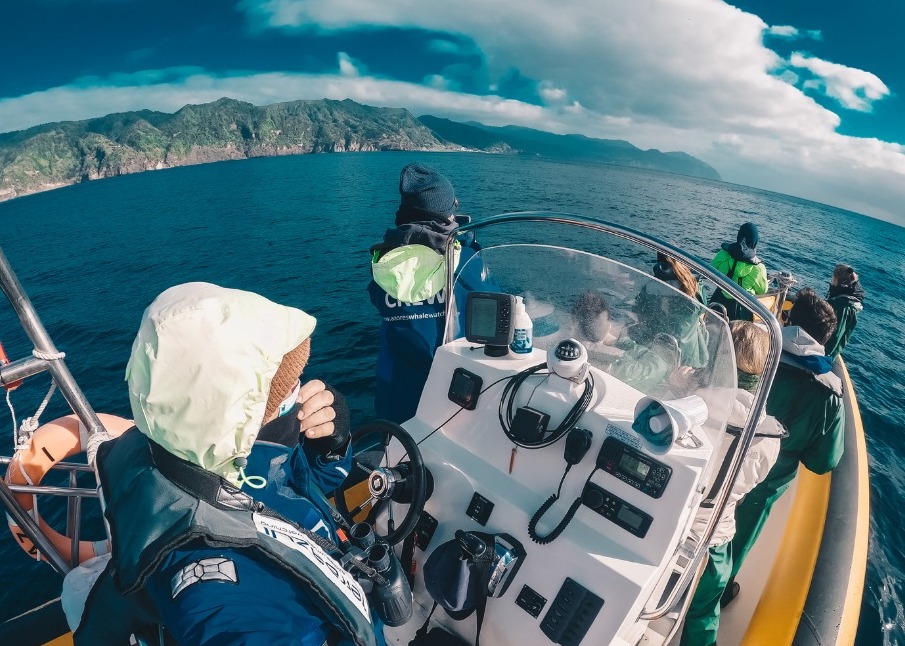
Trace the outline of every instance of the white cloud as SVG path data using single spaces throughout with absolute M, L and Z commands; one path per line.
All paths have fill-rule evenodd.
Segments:
M 99 79 L 0 102 L 0 122 L 6 130 L 63 118 L 81 119 L 113 111 L 143 107 L 171 111 L 186 103 L 199 103 L 227 96 L 261 104 L 305 98 L 348 98 L 371 105 L 408 107 L 415 114 L 429 113 L 456 120 L 475 120 L 494 125 L 515 124 L 558 132 L 628 140 L 640 147 L 685 151 L 714 165 L 726 180 L 789 193 L 904 223 L 900 205 L 905 203 L 905 150 L 895 144 L 843 136 L 836 132 L 841 119 L 793 84 L 813 76 L 824 92 L 848 106 L 867 106 L 890 92 L 873 74 L 801 55 L 790 62 L 796 71 L 763 44 L 769 30 L 792 37 L 792 28 L 769 27 L 760 18 L 715 0 L 637 0 L 633 2 L 559 3 L 531 0 L 509 3 L 469 0 L 431 5 L 430 10 L 414 10 L 411 0 L 243 0 L 239 5 L 257 28 L 336 30 L 353 28 L 406 27 L 451 34 L 483 55 L 488 85 L 496 88 L 515 69 L 525 78 L 545 82 L 538 86 L 548 105 L 539 106 L 493 96 L 463 94 L 450 79 L 461 77 L 439 69 L 421 85 L 372 77 L 362 62 L 339 56 L 339 73 L 323 76 L 284 73 L 211 75 L 199 70 L 145 72 L 141 80 Z M 815 36 L 795 29 L 795 37 Z M 430 47 L 444 49 L 439 37 Z
M 342 76 L 353 77 L 360 76 L 359 64 L 355 61 L 347 54 L 344 52 L 339 52 L 337 56 L 338 59 L 339 71 Z
M 564 102 L 567 98 L 567 93 L 564 89 L 556 87 L 551 83 L 547 82 L 540 83 L 538 88 L 541 96 L 546 104 L 556 104 Z
M 796 38 L 800 32 L 796 27 L 790 26 L 771 26 L 766 31 L 766 33 L 772 36 L 783 38 Z
M 875 75 L 871 73 L 795 52 L 788 61 L 791 66 L 807 70 L 818 78 L 804 82 L 805 89 L 815 89 L 836 100 L 844 107 L 849 109 L 868 112 L 872 109 L 872 103 L 889 95 L 889 88 Z
M 528 79 L 544 80 L 574 103 L 572 110 L 552 109 L 540 111 L 549 122 L 533 124 L 555 130 L 626 139 L 644 148 L 684 150 L 713 164 L 727 180 L 785 192 L 903 222 L 899 203 L 905 203 L 905 151 L 896 144 L 846 137 L 836 132 L 841 119 L 794 85 L 801 77 L 763 43 L 765 37 L 822 39 L 821 31 L 769 25 L 756 16 L 725 3 L 708 0 L 638 0 L 634 2 L 554 3 L 538 0 L 509 3 L 468 0 L 432 5 L 430 11 L 413 11 L 410 0 L 244 0 L 241 6 L 260 25 L 279 28 L 333 30 L 398 26 L 452 33 L 471 40 L 484 57 L 490 85 L 498 84 L 513 68 Z M 890 92 L 874 74 L 802 55 L 791 64 L 818 77 L 821 90 L 847 107 L 863 110 Z M 854 173 L 863 191 L 862 199 L 845 189 Z
M 786 26 L 772 26 L 767 29 L 765 33 L 770 36 L 790 40 L 807 38 L 815 40 L 822 40 L 823 36 L 821 30 L 800 30 L 793 26 L 784 25 Z

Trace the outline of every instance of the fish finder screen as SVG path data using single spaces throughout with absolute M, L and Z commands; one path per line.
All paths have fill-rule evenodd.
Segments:
M 642 481 L 646 478 L 650 470 L 650 465 L 647 464 L 638 460 L 627 453 L 623 453 L 618 464 L 619 470 Z
M 632 511 L 623 505 L 617 513 L 617 518 L 621 521 L 627 524 L 634 529 L 639 529 L 643 520 L 642 516 Z
M 497 310 L 498 308 L 496 299 L 479 298 L 472 301 L 471 334 L 482 337 L 495 337 L 497 330 Z

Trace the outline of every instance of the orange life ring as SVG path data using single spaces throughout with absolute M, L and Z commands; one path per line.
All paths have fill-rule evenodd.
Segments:
M 10 461 L 5 479 L 8 485 L 39 485 L 42 479 L 55 464 L 84 450 L 83 444 L 86 431 L 75 415 L 69 415 L 49 422 L 36 429 L 28 447 L 18 450 Z M 72 562 L 72 542 L 70 538 L 56 531 L 42 519 L 35 508 L 35 498 L 33 494 L 16 493 L 15 496 L 20 505 L 36 519 L 41 530 L 67 562 Z M 78 546 L 78 562 L 110 552 L 109 541 L 95 542 L 82 540 Z M 37 548 L 13 519 L 7 514 L 9 526 L 14 538 L 28 554 L 39 560 L 44 560 Z M 134 425 L 132 421 L 116 416 L 102 413 L 97 416 L 110 435 L 117 436 Z

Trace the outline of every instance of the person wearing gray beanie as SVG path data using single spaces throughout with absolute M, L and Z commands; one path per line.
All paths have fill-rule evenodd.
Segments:
M 395 219 L 396 227 L 386 231 L 382 241 L 371 248 L 371 280 L 368 289 L 370 299 L 382 318 L 378 359 L 375 407 L 378 418 L 402 423 L 414 416 L 437 347 L 443 342 L 444 326 L 447 245 L 455 238 L 457 227 L 456 213 L 458 203 L 452 183 L 434 168 L 422 163 L 410 163 L 401 169 L 398 186 L 400 202 Z M 452 252 L 456 260 L 456 292 L 485 289 L 486 274 L 477 243 L 454 239 Z

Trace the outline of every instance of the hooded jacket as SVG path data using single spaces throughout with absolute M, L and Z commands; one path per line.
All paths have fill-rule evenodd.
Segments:
M 378 355 L 375 406 L 377 417 L 401 423 L 415 415 L 422 390 L 427 379 L 435 350 L 442 342 L 445 330 L 446 279 L 447 275 L 446 259 L 442 252 L 448 233 L 439 232 L 431 223 L 413 223 L 387 231 L 384 242 L 372 248 L 371 281 L 368 286 L 369 298 L 381 316 L 380 343 Z M 456 298 L 464 298 L 466 292 L 486 288 L 487 278 L 485 263 L 475 254 L 481 249 L 476 243 L 464 245 L 456 241 Z
M 343 475 L 338 461 L 325 462 L 302 446 L 289 447 L 273 441 L 257 444 L 271 382 L 284 356 L 310 336 L 316 321 L 300 310 L 279 305 L 253 293 L 192 282 L 164 291 L 145 311 L 126 371 L 136 428 L 168 453 L 237 485 L 251 484 L 248 475 L 265 476 L 266 488 L 244 491 L 314 532 L 330 537 L 334 525 L 317 494 L 318 485 L 332 488 Z M 122 511 L 110 523 L 136 539 L 119 543 L 116 554 L 86 604 L 80 643 L 114 643 L 136 625 L 150 621 L 164 623 L 179 643 L 255 644 L 270 645 L 292 639 L 303 645 L 320 646 L 333 632 L 320 606 L 287 568 L 291 564 L 252 548 L 251 542 L 267 541 L 277 535 L 248 533 L 220 541 L 203 527 L 226 527 L 225 512 L 219 515 L 179 486 L 172 485 L 152 459 L 142 466 L 120 459 L 120 471 L 138 468 L 143 481 L 160 482 L 160 487 L 119 486 L 107 512 Z M 130 563 L 154 563 L 126 595 L 120 572 Z M 183 572 L 204 572 L 210 562 L 228 562 L 221 579 L 196 576 L 177 586 Z M 121 515 L 154 508 L 166 489 L 175 501 L 155 514 L 123 519 Z M 165 543 L 145 544 L 140 524 L 155 525 L 155 534 L 169 537 Z M 196 522 L 169 525 L 169 518 L 188 514 L 197 504 Z M 127 446 L 118 441 L 107 455 L 121 455 Z
M 719 521 L 710 542 L 710 547 L 722 545 L 731 540 L 735 534 L 735 508 L 740 500 L 767 476 L 777 459 L 780 449 L 780 440 L 785 434 L 785 430 L 774 417 L 764 415 L 758 423 L 755 436 L 750 444 Z M 727 425 L 731 428 L 743 428 L 748 417 L 754 400 L 754 394 L 742 389 L 736 389 Z M 697 513 L 690 532 L 698 539 L 702 538 L 706 525 L 713 513 L 713 509 L 701 506 Z M 720 447 L 720 456 L 716 464 L 723 464 L 732 442 L 724 441 Z
M 857 324 L 858 315 L 863 309 L 864 291 L 857 281 L 851 285 L 837 286 L 832 286 L 827 300 L 834 309 L 837 319 L 837 328 L 825 345 L 827 356 L 834 358 L 841 354 Z
M 767 402 L 767 411 L 788 429 L 790 435 L 782 440 L 780 454 L 763 485 L 777 491 L 787 486 L 795 476 L 799 462 L 816 474 L 827 473 L 837 465 L 844 451 L 844 413 L 842 397 L 842 381 L 832 371 L 832 359 L 826 356 L 823 347 L 798 326 L 789 326 L 782 329 L 783 348 L 779 366 Z
M 766 293 L 767 289 L 767 274 L 765 266 L 759 258 L 753 254 L 749 256 L 732 256 L 729 243 L 724 243 L 723 247 L 716 255 L 711 263 L 714 268 L 727 276 L 751 294 L 758 295 Z M 723 290 L 718 290 L 727 299 L 732 299 L 732 296 Z

